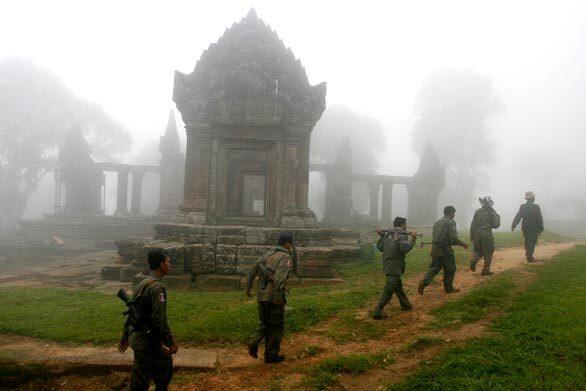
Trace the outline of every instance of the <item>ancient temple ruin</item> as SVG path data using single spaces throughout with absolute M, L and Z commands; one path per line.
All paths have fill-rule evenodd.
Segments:
M 254 225 L 277 227 L 317 227 L 317 219 L 308 206 L 309 154 L 311 131 L 324 110 L 326 89 L 325 82 L 315 86 L 310 85 L 304 68 L 273 30 L 258 18 L 252 9 L 241 22 L 233 26 L 214 44 L 204 51 L 191 74 L 175 73 L 174 99 L 186 125 L 187 142 L 184 198 L 177 221 L 191 224 Z
M 119 252 L 128 264 L 103 270 L 104 278 L 125 278 L 138 270 L 144 270 L 146 252 L 152 248 L 163 248 L 170 254 L 173 276 L 166 276 L 167 284 L 204 287 L 216 283 L 239 288 L 244 274 L 258 257 L 273 248 L 280 233 L 284 230 L 291 232 L 297 243 L 297 275 L 304 281 L 336 281 L 335 261 L 360 258 L 359 234 L 351 230 L 319 228 L 315 214 L 308 207 L 309 151 L 312 129 L 325 108 L 325 84 L 310 85 L 303 67 L 274 31 L 251 10 L 246 17 L 226 31 L 217 42 L 204 51 L 191 74 L 176 72 L 173 96 L 185 124 L 187 136 L 184 199 L 173 223 L 155 224 L 155 240 L 144 242 L 118 242 Z M 145 273 L 136 275 L 135 282 L 145 277 Z

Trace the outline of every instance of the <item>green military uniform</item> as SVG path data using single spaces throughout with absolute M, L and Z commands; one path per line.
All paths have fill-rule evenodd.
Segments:
M 473 243 L 473 257 L 471 263 L 471 268 L 474 270 L 478 261 L 482 258 L 484 258 L 484 263 L 482 273 L 486 274 L 490 273 L 490 268 L 494 251 L 494 238 L 492 233 L 492 229 L 500 228 L 500 217 L 492 207 L 484 205 L 475 211 L 470 230 L 470 237 Z
M 267 254 L 253 264 L 248 271 L 246 289 L 251 291 L 256 275 L 260 275 L 257 284 L 257 291 L 258 311 L 260 323 L 258 330 L 255 336 L 251 339 L 250 343 L 256 346 L 264 339 L 265 343 L 265 361 L 273 359 L 279 355 L 281 341 L 284 333 L 284 308 L 286 300 L 285 294 L 287 289 L 286 283 L 291 274 L 292 266 L 292 257 L 286 249 L 278 245 L 273 251 Z
M 514 219 L 512 225 L 512 229 L 513 231 L 522 219 L 521 227 L 524 237 L 524 244 L 527 260 L 531 262 L 535 260 L 533 256 L 538 239 L 539 234 L 544 230 L 541 210 L 538 204 L 535 204 L 533 199 L 528 199 L 526 203 L 521 205 L 519 210 Z
M 152 379 L 158 391 L 166 390 L 172 378 L 172 356 L 164 350 L 162 344 L 169 348 L 175 343 L 168 323 L 166 310 L 167 298 L 166 289 L 157 273 L 152 273 L 149 277 L 143 280 L 137 287 L 133 296 L 143 295 L 145 305 L 144 309 L 146 324 L 132 331 L 126 323 L 123 338 L 127 338 L 134 353 L 134 360 L 131 371 L 130 390 L 148 390 Z
M 381 237 L 377 243 L 378 250 L 382 252 L 383 266 L 383 271 L 387 279 L 378 303 L 373 312 L 374 317 L 378 317 L 382 316 L 382 310 L 392 298 L 393 292 L 398 298 L 401 306 L 403 310 L 410 310 L 412 306 L 404 291 L 401 277 L 405 271 L 405 255 L 415 246 L 411 236 L 400 228 L 396 227 L 387 234 Z
M 444 217 L 434 224 L 433 229 L 432 249 L 430 254 L 433 259 L 423 279 L 423 286 L 429 285 L 437 274 L 443 269 L 443 280 L 444 290 L 447 292 L 454 290 L 453 283 L 456 267 L 454 252 L 452 248 L 453 245 L 466 245 L 459 238 L 457 233 L 456 222 L 452 219 Z

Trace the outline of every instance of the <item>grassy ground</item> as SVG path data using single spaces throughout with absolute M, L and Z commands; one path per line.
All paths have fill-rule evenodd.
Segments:
M 436 357 L 417 373 L 401 384 L 388 387 L 389 390 L 582 390 L 586 388 L 586 268 L 586 246 L 581 246 L 557 256 L 551 263 L 534 268 L 540 277 L 507 309 L 507 314 L 495 321 L 492 331 L 494 336 L 477 339 L 461 347 L 451 349 Z
M 45 288 L 5 287 L 0 289 L 0 302 L 2 306 L 0 313 L 0 333 L 11 333 L 64 342 L 105 344 L 117 341 L 121 332 L 124 306 L 115 296 L 101 293 Z M 382 331 L 375 328 L 355 327 L 355 321 L 351 315 L 352 310 L 362 307 L 377 297 L 384 283 L 384 277 L 381 272 L 380 259 L 375 262 L 343 265 L 340 270 L 345 282 L 337 285 L 293 288 L 287 305 L 292 308 L 287 314 L 287 332 L 301 331 L 336 314 L 339 322 L 327 332 L 339 342 L 374 338 Z M 170 291 L 168 308 L 171 326 L 178 339 L 186 344 L 207 343 L 227 343 L 244 341 L 257 326 L 256 303 L 245 299 L 242 292 L 190 292 Z M 418 246 L 408 256 L 407 277 L 422 273 L 429 264 L 428 247 L 421 250 Z M 495 233 L 496 246 L 504 247 L 521 245 L 522 241 L 521 233 Z M 461 249 L 457 249 L 456 256 L 458 264 L 466 263 L 467 256 Z M 565 238 L 546 232 L 541 240 L 561 241 Z

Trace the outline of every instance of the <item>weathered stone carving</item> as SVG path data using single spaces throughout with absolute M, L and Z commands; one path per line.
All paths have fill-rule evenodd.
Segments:
M 352 153 L 349 138 L 344 138 L 340 143 L 334 163 L 325 171 L 326 179 L 325 211 L 324 212 L 323 223 L 332 226 L 351 226 L 353 213 L 352 206 Z
M 98 215 L 103 214 L 102 207 L 102 199 L 101 194 L 104 181 L 102 172 L 91 157 L 91 153 L 89 145 L 85 139 L 79 124 L 75 122 L 60 151 L 57 174 L 58 176 L 58 183 L 63 182 L 65 185 L 65 200 L 61 211 L 55 211 L 65 216 L 78 215 Z
M 246 17 L 226 31 L 217 42 L 204 51 L 191 74 L 176 72 L 173 97 L 186 125 L 187 141 L 184 200 L 175 221 L 196 224 L 233 224 L 293 227 L 312 227 L 318 225 L 315 215 L 307 206 L 309 167 L 309 150 L 311 131 L 325 108 L 325 82 L 311 87 L 303 67 L 274 31 L 251 10 Z M 247 175 L 265 183 L 265 197 L 258 195 L 247 203 L 243 201 L 243 188 Z M 245 206 L 251 202 L 256 205 L 256 209 Z
M 439 194 L 445 185 L 445 168 L 440 164 L 440 160 L 438 156 L 435 152 L 431 143 L 427 143 L 426 147 L 417 172 L 407 186 L 408 190 L 409 198 L 408 217 L 410 225 L 419 226 L 431 226 L 437 220 L 438 212 L 438 202 Z
M 159 170 L 160 174 L 160 185 L 159 208 L 156 215 L 163 216 L 171 216 L 176 213 L 182 200 L 184 171 L 185 164 L 183 155 L 180 149 L 180 143 L 174 114 L 171 110 L 169 117 L 165 135 L 160 138 L 159 148 L 161 155 Z

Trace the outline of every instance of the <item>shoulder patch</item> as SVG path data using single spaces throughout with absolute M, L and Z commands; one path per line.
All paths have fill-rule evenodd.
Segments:
M 159 300 L 161 303 L 165 303 L 166 299 L 164 294 L 162 291 L 159 296 Z

